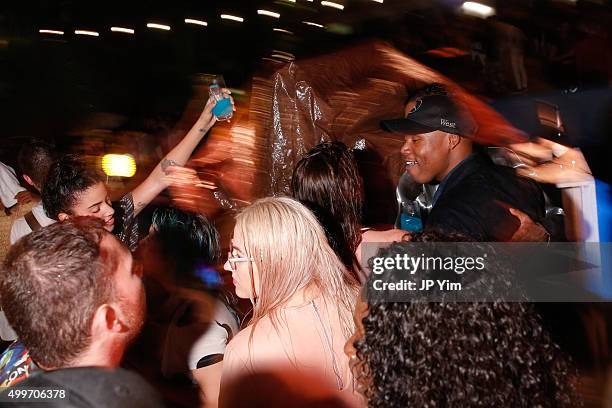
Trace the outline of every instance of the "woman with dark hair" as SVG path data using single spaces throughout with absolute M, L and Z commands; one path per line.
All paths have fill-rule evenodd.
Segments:
M 136 255 L 144 266 L 148 303 L 148 318 L 143 331 L 143 335 L 132 354 L 139 367 L 145 359 L 148 364 L 155 362 L 156 379 L 162 378 L 176 385 L 177 379 L 186 379 L 198 384 L 200 400 L 204 405 L 213 407 L 217 404 L 221 373 L 226 344 L 239 331 L 239 322 L 231 306 L 229 295 L 222 290 L 223 281 L 215 268 L 220 259 L 219 235 L 213 224 L 204 215 L 187 212 L 169 207 L 155 209 L 152 218 L 152 223 L 148 237 L 140 242 Z M 186 392 L 181 396 L 195 395 Z
M 490 289 L 509 286 L 512 282 L 503 266 L 489 256 L 484 271 L 473 271 L 457 274 L 451 270 L 452 279 L 463 284 L 462 290 L 449 295 L 436 291 L 410 291 L 408 301 L 399 302 L 364 293 L 356 306 L 355 315 L 356 331 L 346 344 L 345 353 L 349 356 L 357 390 L 365 397 L 368 407 L 453 406 L 462 407 L 574 407 L 573 391 L 568 378 L 571 371 L 564 355 L 543 327 L 531 304 L 524 302 L 504 302 L 500 291 Z M 394 258 L 398 255 L 420 257 L 423 249 L 413 242 L 403 241 L 392 245 L 377 254 L 382 258 Z M 411 235 L 411 241 L 433 243 L 467 241 L 460 236 L 429 231 Z M 372 274 L 364 288 L 372 287 L 373 280 L 392 281 L 407 276 L 405 271 L 399 273 L 394 269 L 387 269 L 380 274 Z M 440 278 L 435 273 L 422 269 L 411 275 L 419 288 L 422 280 Z M 459 246 L 452 250 L 457 254 Z
M 362 228 L 361 222 L 363 199 L 363 187 L 357 164 L 352 153 L 345 144 L 338 142 L 325 142 L 314 147 L 299 161 L 294 170 L 291 183 L 292 196 L 305 205 L 315 214 L 324 228 L 329 243 L 348 270 L 354 271 L 358 278 L 363 282 L 364 277 L 360 275 L 359 259 L 360 253 L 359 248 L 362 241 L 383 242 L 389 242 L 400 239 L 406 233 L 400 230 L 374 231 Z

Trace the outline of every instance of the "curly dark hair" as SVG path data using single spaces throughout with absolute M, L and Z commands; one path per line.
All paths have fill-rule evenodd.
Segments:
M 330 245 L 348 269 L 352 270 L 355 263 L 354 254 L 356 249 L 361 241 L 361 220 L 363 200 L 363 188 L 357 165 L 353 155 L 346 145 L 340 142 L 324 142 L 314 147 L 299 161 L 294 170 L 291 183 L 292 196 L 312 210 L 324 228 Z
M 101 173 L 90 167 L 77 155 L 65 155 L 53 164 L 49 170 L 42 191 L 42 200 L 45 211 L 48 217 L 57 220 L 59 213 L 71 214 L 71 209 L 75 203 L 78 195 L 97 183 L 102 182 L 104 179 Z
M 367 315 L 363 318 L 364 336 L 353 343 L 360 363 L 354 368 L 356 380 L 362 385 L 369 407 L 532 407 L 558 407 L 575 406 L 574 393 L 568 378 L 571 372 L 568 360 L 543 327 L 540 317 L 535 312 L 531 304 L 496 301 L 480 302 L 468 301 L 489 285 L 484 278 L 504 281 L 509 278 L 505 273 L 503 264 L 487 261 L 487 268 L 481 273 L 466 272 L 457 276 L 460 281 L 470 280 L 469 288 L 461 291 L 465 301 L 452 302 L 428 301 L 430 295 L 415 291 L 413 302 L 390 302 L 368 299 Z M 419 242 L 470 241 L 456 234 L 451 235 L 432 230 L 412 235 L 410 240 Z M 393 257 L 397 254 L 419 256 L 421 251 L 415 250 L 413 242 L 395 243 L 379 252 L 379 257 Z M 388 270 L 381 275 L 371 276 L 367 285 L 371 285 L 373 279 L 383 279 L 394 271 Z M 425 279 L 431 278 L 424 269 L 418 272 Z

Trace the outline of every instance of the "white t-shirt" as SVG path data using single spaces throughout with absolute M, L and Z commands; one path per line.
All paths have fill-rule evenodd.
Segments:
M 32 231 L 24 217 L 20 217 L 14 221 L 11 228 L 10 240 L 11 246 L 18 240 L 22 237 L 31 233 Z M 39 223 L 43 227 L 50 225 L 56 222 L 56 221 L 47 217 L 43 207 L 42 201 L 40 201 L 32 208 L 32 212 L 35 218 Z
M 11 207 L 17 203 L 17 200 L 13 197 L 18 193 L 26 190 L 19 183 L 14 170 L 10 167 L 1 162 L 0 163 L 0 199 L 4 207 L 7 208 Z
M 206 357 L 225 354 L 226 345 L 229 341 L 239 330 L 239 323 L 237 318 L 223 302 L 202 291 L 183 288 L 177 290 L 175 294 L 168 300 L 166 305 L 174 310 L 166 335 L 162 360 L 162 373 L 166 376 L 197 369 L 199 361 Z

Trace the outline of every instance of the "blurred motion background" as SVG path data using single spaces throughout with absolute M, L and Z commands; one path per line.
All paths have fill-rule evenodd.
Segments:
M 208 98 L 207 88 L 196 80 L 196 73 L 222 73 L 238 108 L 231 122 L 217 123 L 190 162 L 204 182 L 182 192 L 181 207 L 203 212 L 215 221 L 227 248 L 234 210 L 257 197 L 288 192 L 288 179 L 298 157 L 322 140 L 341 140 L 355 149 L 366 184 L 364 225 L 393 224 L 396 213 L 395 187 L 403 169 L 398 152 L 403 140 L 378 131 L 378 120 L 400 116 L 408 92 L 433 80 L 452 84 L 478 114 L 481 142 L 499 147 L 544 137 L 582 150 L 594 178 L 608 185 L 612 182 L 610 167 L 612 127 L 612 6 L 605 0 L 534 0 L 465 2 L 456 0 L 389 0 L 163 1 L 159 0 L 87 2 L 72 0 L 5 1 L 0 7 L 0 160 L 15 168 L 18 148 L 33 137 L 54 139 L 62 151 L 80 153 L 99 167 L 105 154 L 130 154 L 137 166 L 133 177 L 108 177 L 114 199 L 139 183 L 192 125 Z M 536 100 L 558 107 L 563 120 L 563 134 L 542 128 L 536 120 Z M 590 329 L 604 332 L 605 343 L 594 345 L 600 355 L 583 357 L 590 368 L 610 359 L 606 324 L 596 315 Z M 583 393 L 598 407 L 604 386 L 602 378 L 584 376 Z M 609 228 L 600 232 L 601 241 L 610 241 Z M 150 217 L 145 210 L 141 217 L 144 232 Z M 157 205 L 169 202 L 169 195 L 158 198 Z

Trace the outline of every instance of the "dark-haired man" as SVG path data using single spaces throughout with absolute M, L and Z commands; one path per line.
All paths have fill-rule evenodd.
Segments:
M 545 217 L 543 195 L 537 184 L 530 180 L 516 176 L 513 169 L 495 165 L 486 155 L 475 151 L 472 141 L 477 129 L 476 123 L 468 110 L 464 107 L 442 86 L 437 84 L 417 91 L 406 105 L 404 118 L 382 121 L 381 126 L 384 130 L 404 135 L 405 141 L 400 153 L 406 162 L 406 172 L 418 183 L 439 182 L 437 190 L 433 198 L 433 207 L 425 222 L 425 227 L 434 227 L 462 233 L 480 241 L 510 241 L 521 225 L 519 219 L 512 214 L 510 208 L 520 210 L 536 223 L 541 223 Z M 545 233 L 532 239 L 543 240 L 548 235 L 540 228 Z
M 43 183 L 50 168 L 56 157 L 56 152 L 55 147 L 52 143 L 42 140 L 37 139 L 26 142 L 21 148 L 18 155 L 18 164 L 22 174 L 23 180 L 39 193 L 42 191 Z M 10 240 L 12 245 L 20 238 L 32 232 L 55 222 L 45 214 L 42 201 L 39 201 L 28 213 L 14 221 L 11 227 Z
M 140 269 L 134 266 L 130 251 L 105 229 L 103 222 L 92 217 L 77 217 L 35 231 L 18 241 L 10 250 L 0 273 L 0 295 L 6 317 L 20 339 L 11 345 L 0 358 L 0 386 L 10 386 L 28 377 L 31 370 L 95 366 L 117 368 L 128 345 L 140 331 L 144 320 L 145 298 Z

